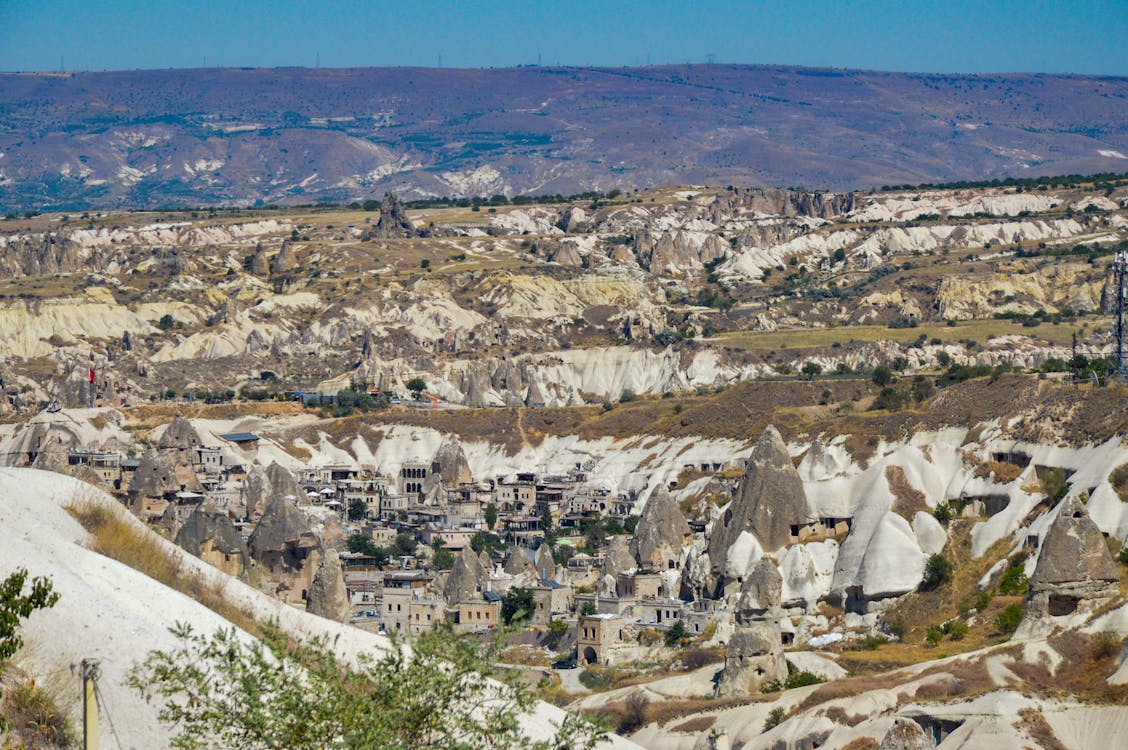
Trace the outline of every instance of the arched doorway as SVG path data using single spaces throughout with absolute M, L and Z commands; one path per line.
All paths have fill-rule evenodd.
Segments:
M 583 660 L 585 664 L 597 664 L 597 656 L 593 647 L 589 646 L 583 650 Z

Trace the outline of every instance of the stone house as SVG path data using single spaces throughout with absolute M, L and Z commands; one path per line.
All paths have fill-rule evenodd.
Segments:
M 662 630 L 673 626 L 675 622 L 683 620 L 686 613 L 686 603 L 678 599 L 652 599 L 654 600 L 641 601 L 636 605 L 635 613 L 641 624 L 652 626 Z
M 408 629 L 413 634 L 417 634 L 434 629 L 437 625 L 445 620 L 446 602 L 438 597 L 413 596 L 409 604 L 409 614 Z
M 399 474 L 398 489 L 400 493 L 408 495 L 420 495 L 427 492 L 431 483 L 431 463 L 415 460 L 403 462 Z
M 69 451 L 68 458 L 68 465 L 73 468 L 83 466 L 91 469 L 107 487 L 120 488 L 121 480 L 121 467 L 122 457 L 117 451 L 110 452 L 79 450 Z
M 493 628 L 501 622 L 501 597 L 493 592 L 484 592 L 482 600 L 468 600 L 458 602 L 454 609 L 454 631 L 461 633 Z
M 573 591 L 571 586 L 561 584 L 553 580 L 542 580 L 538 583 L 524 587 L 532 593 L 534 602 L 534 608 L 528 624 L 539 627 L 547 626 L 554 616 L 561 617 L 568 615 L 572 611 L 573 599 Z
M 620 652 L 625 651 L 634 640 L 635 630 L 622 615 L 615 614 L 598 614 L 582 617 L 578 623 L 577 636 L 577 655 L 580 665 L 595 664 L 606 666 L 613 664 Z

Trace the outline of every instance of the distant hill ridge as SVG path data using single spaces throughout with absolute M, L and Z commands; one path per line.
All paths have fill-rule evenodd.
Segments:
M 562 193 L 671 184 L 799 185 L 832 190 L 1071 173 L 1122 172 L 1128 169 L 1128 77 L 1025 74 L 937 75 L 766 66 L 694 65 L 638 68 L 374 69 L 209 69 L 56 74 L 0 74 L 0 206 L 6 211 L 365 200 L 394 189 L 406 198 Z

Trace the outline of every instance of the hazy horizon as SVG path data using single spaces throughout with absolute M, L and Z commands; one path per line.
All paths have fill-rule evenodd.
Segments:
M 782 8 L 765 3 L 716 2 L 701 6 L 668 2 L 607 4 L 582 0 L 563 6 L 501 2 L 484 5 L 435 1 L 410 4 L 349 1 L 326 3 L 281 0 L 266 7 L 194 0 L 176 3 L 111 0 L 95 4 L 72 0 L 42 3 L 14 0 L 0 7 L 0 70 L 7 72 L 89 72 L 144 69 L 438 67 L 473 70 L 524 66 L 610 68 L 716 63 L 944 74 L 1045 73 L 1128 76 L 1128 60 L 1121 43 L 1128 34 L 1128 17 L 1123 2 L 1066 3 L 958 0 L 942 5 L 886 2 L 792 3 Z

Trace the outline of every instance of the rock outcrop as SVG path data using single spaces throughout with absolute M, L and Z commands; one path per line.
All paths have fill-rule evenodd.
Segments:
M 245 578 L 250 564 L 250 554 L 246 544 L 228 516 L 216 509 L 214 505 L 205 503 L 192 512 L 176 534 L 175 543 L 182 548 L 228 574 L 240 578 Z
M 700 270 L 704 268 L 704 264 L 723 258 L 731 247 L 718 234 L 678 230 L 662 232 L 656 235 L 647 228 L 635 235 L 634 248 L 640 263 L 653 274 L 664 276 L 680 276 L 691 270 Z
M 736 609 L 736 618 L 738 622 L 749 622 L 777 616 L 781 607 L 782 577 L 778 569 L 766 556 L 760 560 L 750 573 L 742 582 Z
M 252 467 L 248 474 L 244 490 L 244 498 L 246 505 L 245 516 L 252 519 L 262 516 L 270 502 L 276 498 L 287 497 L 295 502 L 304 499 L 304 494 L 291 472 L 276 462 L 273 462 L 264 470 L 257 466 Z
M 537 575 L 537 571 L 533 561 L 523 547 L 516 547 L 510 555 L 504 566 L 504 572 L 510 575 L 515 576 L 523 574 Z
M 479 599 L 481 594 L 485 589 L 488 578 L 488 572 L 482 565 L 478 557 L 470 547 L 465 547 L 457 557 L 454 565 L 447 577 L 443 590 L 443 596 L 448 605 L 453 605 L 463 601 Z
M 801 480 L 791 460 L 781 436 L 773 426 L 769 426 L 761 436 L 750 457 L 736 496 L 715 524 L 709 542 L 710 575 L 707 584 L 708 590 L 716 595 L 732 580 L 743 575 L 745 571 L 726 570 L 730 549 L 739 539 L 743 532 L 750 532 L 766 551 L 778 550 L 791 540 L 791 527 L 805 524 L 814 520 Z
M 628 539 L 624 536 L 617 536 L 611 538 L 606 551 L 601 574 L 605 576 L 616 576 L 621 573 L 626 573 L 638 568 L 635 556 L 631 553 Z
M 157 443 L 158 451 L 175 451 L 177 463 L 191 463 L 194 458 L 192 454 L 197 446 L 201 444 L 200 436 L 190 422 L 181 415 L 177 415 L 174 419 L 165 429 Z
M 385 194 L 381 204 L 380 216 L 374 229 L 374 235 L 379 238 L 407 238 L 419 236 L 419 232 L 407 217 L 400 202 L 395 194 L 390 192 Z
M 142 456 L 129 486 L 128 494 L 131 500 L 142 498 L 160 498 L 175 494 L 181 489 L 176 473 L 176 467 L 171 455 L 158 453 L 155 449 L 150 449 Z
M 779 622 L 781 601 L 782 579 L 775 565 L 767 558 L 762 558 L 742 582 L 735 615 L 736 629 L 726 646 L 725 665 L 716 689 L 718 696 L 738 695 L 756 691 L 763 683 L 783 679 L 788 673 L 782 646 L 782 636 Z
M 692 540 L 691 530 L 679 507 L 664 485 L 660 485 L 648 500 L 639 519 L 634 535 L 630 543 L 630 551 L 641 566 L 659 570 L 675 568 L 687 542 Z
M 322 554 L 322 544 L 311 528 L 306 517 L 293 501 L 280 496 L 271 501 L 249 537 L 248 544 L 251 555 L 261 566 L 274 585 L 274 593 L 293 603 L 305 602 L 316 568 Z
M 851 193 L 810 192 L 769 188 L 741 188 L 737 187 L 718 197 L 711 207 L 713 216 L 718 220 L 742 210 L 760 214 L 769 214 L 787 217 L 805 216 L 825 219 L 852 211 L 855 206 L 855 195 Z
M 342 567 L 337 551 L 329 549 L 322 558 L 309 588 L 307 600 L 307 611 L 314 614 L 342 623 L 348 622 L 351 611 L 348 595 L 343 577 Z
M 917 722 L 907 718 L 897 717 L 894 722 L 881 741 L 878 750 L 933 750 L 936 746 L 932 739 Z
M 296 266 L 297 262 L 289 242 L 283 241 L 279 252 L 275 257 L 271 267 L 272 274 L 280 274 L 290 270 Z
M 1099 528 L 1089 517 L 1084 505 L 1074 496 L 1063 500 L 1044 538 L 1034 572 L 1031 577 L 1024 618 L 1016 637 L 1032 637 L 1048 634 L 1054 626 L 1054 619 L 1089 610 L 1119 593 L 1119 572 L 1109 553 L 1105 540 Z
M 556 565 L 549 544 L 541 544 L 534 553 L 533 560 L 538 576 L 543 580 L 553 580 L 556 576 Z
M 263 246 L 260 242 L 256 247 L 256 251 L 251 261 L 250 268 L 250 272 L 255 276 L 262 278 L 268 277 L 270 270 L 270 265 Z
M 782 651 L 780 629 L 778 623 L 763 621 L 736 629 L 726 647 L 724 668 L 716 688 L 717 696 L 731 696 L 747 694 L 758 691 L 761 685 L 770 681 L 783 679 L 787 674 L 787 663 Z
M 460 442 L 456 436 L 448 435 L 443 440 L 432 462 L 431 475 L 439 475 L 445 487 L 451 488 L 474 481 L 473 477 L 467 458 Z

